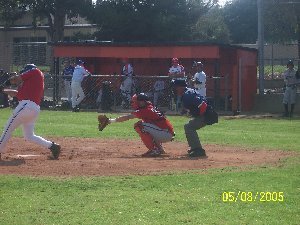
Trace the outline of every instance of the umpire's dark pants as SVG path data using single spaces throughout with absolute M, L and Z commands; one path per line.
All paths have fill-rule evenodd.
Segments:
M 191 149 L 200 148 L 202 148 L 201 143 L 199 137 L 197 133 L 197 130 L 205 126 L 206 124 L 204 121 L 204 117 L 195 117 L 192 119 L 186 124 L 184 126 L 185 133 L 188 144 L 189 145 Z

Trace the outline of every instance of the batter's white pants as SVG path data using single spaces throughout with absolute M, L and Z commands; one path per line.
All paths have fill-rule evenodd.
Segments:
M 46 148 L 50 148 L 52 144 L 52 142 L 34 134 L 34 126 L 40 112 L 40 107 L 35 103 L 31 101 L 27 100 L 22 100 L 24 101 L 20 101 L 18 105 L 13 112 L 6 125 L 2 135 L 0 139 L 0 153 L 4 152 L 5 146 L 6 146 L 8 141 L 12 135 L 12 133 L 15 129 L 21 125 L 22 125 L 23 129 L 23 133 L 25 140 L 27 140 L 35 143 Z
M 74 81 L 73 80 L 71 84 L 72 92 L 72 108 L 74 108 L 79 105 L 84 98 L 85 96 L 83 90 L 81 86 L 81 82 Z

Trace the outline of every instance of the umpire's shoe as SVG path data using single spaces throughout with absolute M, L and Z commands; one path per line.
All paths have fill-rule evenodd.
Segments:
M 61 148 L 60 145 L 53 142 L 52 143 L 52 144 L 50 148 L 51 153 L 52 151 L 52 157 L 51 155 L 50 159 L 58 159 L 61 152 Z
M 189 156 L 192 157 L 206 157 L 206 153 L 204 149 L 202 148 L 197 148 L 189 150 Z

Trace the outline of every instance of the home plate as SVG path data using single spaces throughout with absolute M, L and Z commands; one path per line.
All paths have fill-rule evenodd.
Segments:
M 25 158 L 34 157 L 38 157 L 42 155 L 37 155 L 29 154 L 27 155 L 17 155 L 18 158 Z

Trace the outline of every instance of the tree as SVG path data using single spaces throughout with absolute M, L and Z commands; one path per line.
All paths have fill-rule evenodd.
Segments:
M 211 10 L 207 13 L 207 14 L 199 18 L 193 29 L 192 35 L 192 39 L 194 40 L 205 41 L 213 42 L 228 43 L 230 42 L 230 35 L 229 30 L 227 26 L 224 21 L 224 18 L 219 8 L 215 8 Z
M 26 7 L 27 5 L 25 1 L 24 0 L 25 3 L 22 2 L 24 1 L 12 0 L 1 0 L 0 3 L 0 21 L 6 28 L 10 26 L 14 25 L 14 22 L 21 17 L 26 13 Z
M 233 43 L 256 43 L 257 40 L 258 30 L 257 28 L 258 24 L 257 16 L 258 18 L 257 9 L 257 0 L 233 0 L 224 6 L 223 11 L 226 24 L 230 31 L 231 37 Z
M 268 42 L 277 43 L 290 43 L 296 40 L 299 40 L 300 16 L 300 1 L 293 1 L 271 0 L 264 1 L 265 15 L 264 19 L 265 23 L 265 38 Z
M 64 26 L 66 17 L 71 17 L 79 14 L 85 16 L 89 12 L 92 7 L 92 0 L 16 0 L 1 0 L 1 4 L 0 17 L 4 22 L 8 26 L 12 25 L 15 20 L 19 19 L 23 16 L 25 12 L 31 12 L 33 16 L 33 25 L 36 26 L 37 18 L 46 19 L 49 26 L 48 32 L 51 38 L 51 41 L 55 42 L 63 40 Z
M 218 2 L 215 0 L 166 0 L 162 1 L 158 0 L 113 0 L 109 1 L 103 0 L 98 0 L 95 7 L 95 11 L 90 19 L 99 26 L 99 31 L 97 34 L 98 39 L 105 40 L 130 41 L 185 41 L 191 39 L 191 28 L 193 24 L 213 6 Z
M 30 11 L 31 9 L 33 13 L 34 23 L 38 17 L 47 19 L 49 27 L 48 31 L 50 35 L 52 41 L 55 42 L 63 40 L 64 34 L 64 28 L 66 16 L 70 18 L 79 14 L 80 15 L 85 16 L 92 7 L 92 0 L 33 0 L 29 5 Z

